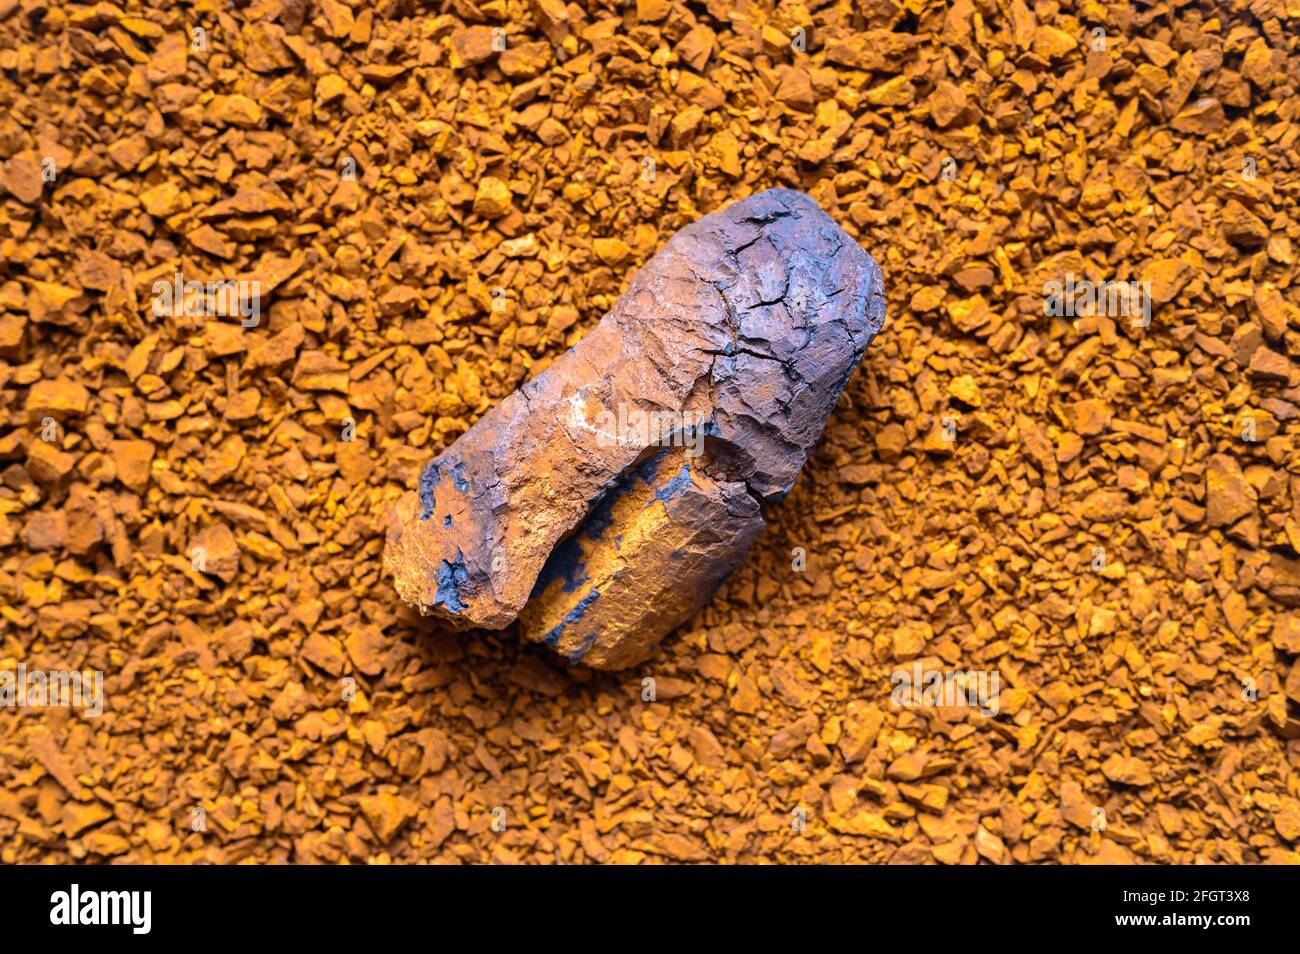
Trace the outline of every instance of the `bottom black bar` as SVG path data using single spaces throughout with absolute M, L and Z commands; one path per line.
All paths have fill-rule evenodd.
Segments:
M 99 867 L 0 867 L 0 891 L 9 939 L 113 940 L 125 944 L 240 941 L 369 943 L 418 931 L 421 938 L 465 945 L 477 939 L 561 940 L 556 932 L 593 943 L 689 935 L 693 946 L 713 936 L 731 947 L 745 936 L 771 943 L 773 930 L 807 932 L 810 940 L 849 929 L 875 945 L 895 938 L 905 943 L 978 923 L 983 937 L 1042 939 L 1044 930 L 1076 942 L 1099 937 L 1185 940 L 1191 933 L 1233 944 L 1280 929 L 1294 920 L 1294 874 L 1284 867 L 1008 867 L 948 868 L 848 867 L 651 868 L 241 867 Z

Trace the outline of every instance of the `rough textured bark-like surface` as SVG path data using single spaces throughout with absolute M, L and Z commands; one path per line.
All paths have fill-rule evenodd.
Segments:
M 693 581 L 721 579 L 738 562 L 761 523 L 756 503 L 781 501 L 788 492 L 859 358 L 884 321 L 883 281 L 874 261 L 804 194 L 775 188 L 747 198 L 680 230 L 634 277 L 624 295 L 593 330 L 546 371 L 507 398 L 425 468 L 417 491 L 401 498 L 390 514 L 385 564 L 402 599 L 459 627 L 504 627 L 520 614 L 557 546 L 597 514 L 607 498 L 638 482 L 632 471 L 653 459 L 684 459 L 688 474 L 671 477 L 680 493 L 650 499 L 654 514 L 627 516 L 640 541 L 621 572 L 607 567 L 600 597 L 575 587 L 567 613 L 604 620 L 593 605 L 619 606 L 622 641 L 641 639 L 641 649 L 616 649 L 588 623 L 563 636 L 543 626 L 560 606 L 544 583 L 536 595 L 542 602 L 525 620 L 525 633 L 567 648 L 571 657 L 612 666 L 634 663 L 663 633 L 651 618 L 685 619 L 709 597 Z M 622 433 L 611 439 L 606 421 L 619 415 L 674 414 L 705 422 L 703 456 L 694 459 Z M 690 551 L 691 559 L 674 564 L 673 549 Z M 664 550 L 653 536 L 686 544 Z M 626 580 L 628 593 L 611 599 Z M 613 559 L 602 547 L 596 559 Z
M 546 643 L 571 660 L 599 668 L 621 668 L 641 662 L 666 635 L 704 606 L 765 526 L 757 502 L 742 482 L 719 480 L 707 473 L 708 459 L 692 459 L 684 448 L 672 447 L 650 458 L 614 486 L 580 528 L 555 549 L 520 617 L 522 636 Z

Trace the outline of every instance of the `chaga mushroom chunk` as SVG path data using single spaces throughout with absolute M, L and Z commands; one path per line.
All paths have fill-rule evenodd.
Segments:
M 683 227 L 636 275 L 612 309 L 576 346 L 502 402 L 423 469 L 416 490 L 403 496 L 389 514 L 384 563 L 402 600 L 459 628 L 502 628 L 519 618 L 523 634 L 596 668 L 622 668 L 644 660 L 665 634 L 697 612 L 742 558 L 763 526 L 759 505 L 784 500 L 869 342 L 885 323 L 883 279 L 875 261 L 803 193 L 772 188 Z

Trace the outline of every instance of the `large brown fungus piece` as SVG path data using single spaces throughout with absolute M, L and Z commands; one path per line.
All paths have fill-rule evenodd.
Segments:
M 418 489 L 402 497 L 391 511 L 384 562 L 403 600 L 460 628 L 501 628 L 520 617 L 523 634 L 596 668 L 621 668 L 642 661 L 666 633 L 696 612 L 739 561 L 764 525 L 759 506 L 786 496 L 864 351 L 885 320 L 883 279 L 875 261 L 804 194 L 776 188 L 747 198 L 682 229 L 634 276 L 627 290 L 592 331 L 537 378 L 520 387 L 423 469 Z

